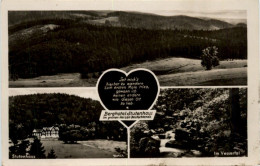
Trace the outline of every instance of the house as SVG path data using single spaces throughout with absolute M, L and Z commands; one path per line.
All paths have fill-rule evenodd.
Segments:
M 40 138 L 58 138 L 59 136 L 59 128 L 54 126 L 50 127 L 44 127 L 41 129 L 34 129 L 32 133 L 32 135 L 37 137 Z

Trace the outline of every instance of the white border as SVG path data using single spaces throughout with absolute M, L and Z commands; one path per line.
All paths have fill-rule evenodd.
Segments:
M 69 165 L 152 165 L 214 165 L 256 165 L 258 158 L 258 102 L 258 84 L 259 70 L 258 66 L 259 46 L 259 38 L 258 25 L 259 21 L 258 10 L 259 5 L 257 0 L 174 0 L 103 0 L 99 1 L 95 0 L 41 0 L 21 0 L 3 0 L 1 8 L 1 17 L 2 15 L 1 30 L 2 48 L 1 52 L 2 82 L 1 81 L 2 89 L 2 101 L 1 105 L 2 113 L 2 163 L 4 166 L 15 165 L 25 166 L 34 165 L 48 165 L 52 166 L 60 165 L 64 166 Z M 48 159 L 16 160 L 12 160 L 8 159 L 8 70 L 8 60 L 7 56 L 8 54 L 7 11 L 10 10 L 134 10 L 154 10 L 158 9 L 163 10 L 193 10 L 197 11 L 210 10 L 247 10 L 248 40 L 248 134 L 248 157 L 224 157 L 202 158 L 162 158 L 140 159 L 58 159 L 52 160 Z M 189 88 L 200 88 L 198 87 L 190 86 Z M 202 87 L 205 88 L 212 88 L 210 87 Z M 225 88 L 232 88 L 229 86 Z

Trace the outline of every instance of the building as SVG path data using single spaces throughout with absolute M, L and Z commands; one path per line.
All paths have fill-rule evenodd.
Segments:
M 51 126 L 53 127 L 44 127 L 41 129 L 34 129 L 32 133 L 32 135 L 37 137 L 40 138 L 59 138 L 59 128 L 57 127 Z

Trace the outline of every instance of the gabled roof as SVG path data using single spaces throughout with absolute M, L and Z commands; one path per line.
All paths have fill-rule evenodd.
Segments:
M 41 132 L 42 132 L 42 129 L 34 129 L 33 132 L 38 132 L 36 133 Z
M 50 127 L 43 127 L 43 129 L 34 129 L 33 132 L 43 132 L 50 131 L 54 129 L 54 130 L 59 131 L 59 127 L 55 127 L 54 126 Z
M 43 127 L 43 130 L 47 131 L 51 131 L 53 127 L 54 126 L 50 127 Z
M 53 127 L 54 130 L 59 131 L 59 128 L 57 127 Z

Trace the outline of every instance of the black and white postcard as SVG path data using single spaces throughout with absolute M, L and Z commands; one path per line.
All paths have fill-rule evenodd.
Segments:
M 120 0 L 85 1 L 31 0 L 20 1 L 14 0 L 3 0 L 1 13 L 2 47 L 1 72 L 2 148 L 2 164 L 7 166 L 52 165 L 158 165 L 257 165 L 259 160 L 258 81 L 259 62 L 258 1 L 226 0 L 198 0 L 194 1 L 162 0 L 138 0 L 134 1 Z

